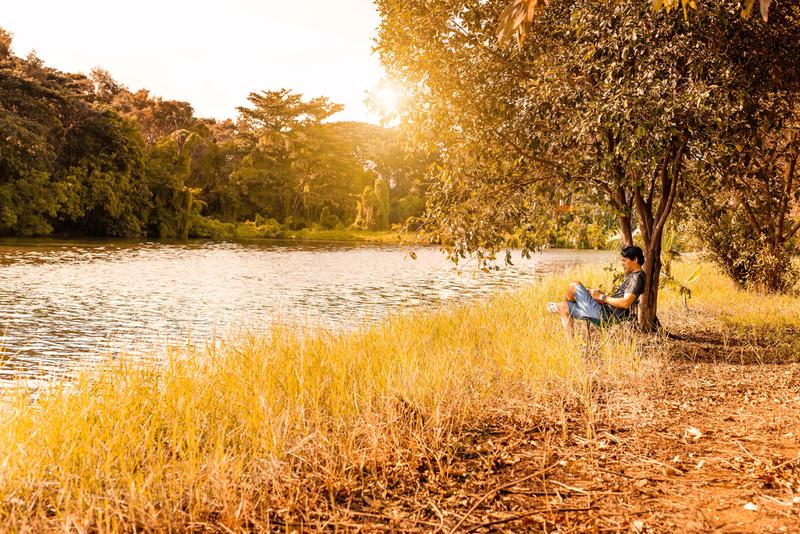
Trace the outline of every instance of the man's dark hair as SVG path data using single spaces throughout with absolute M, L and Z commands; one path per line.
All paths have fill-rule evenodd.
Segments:
M 621 252 L 621 256 L 626 258 L 630 260 L 637 260 L 641 267 L 644 263 L 644 257 L 643 252 L 641 248 L 637 246 L 625 246 Z

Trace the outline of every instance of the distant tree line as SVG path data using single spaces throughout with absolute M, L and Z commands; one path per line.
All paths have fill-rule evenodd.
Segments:
M 261 228 L 359 228 L 382 231 L 423 212 L 424 174 L 436 157 L 409 148 L 396 130 L 355 122 L 323 122 L 343 107 L 324 98 L 307 99 L 287 89 L 252 93 L 235 122 L 198 118 L 187 102 L 163 100 L 145 90 L 131 91 L 97 68 L 89 76 L 62 72 L 46 66 L 34 53 L 23 59 L 13 54 L 11 35 L 0 28 L 0 236 L 82 235 L 91 236 L 218 237 L 237 222 L 248 221 Z

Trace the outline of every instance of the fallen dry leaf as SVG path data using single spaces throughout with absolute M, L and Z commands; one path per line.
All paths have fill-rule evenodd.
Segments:
M 701 469 L 705 464 L 705 460 L 700 460 L 697 464 L 695 468 L 697 470 Z
M 700 440 L 699 439 L 703 436 L 702 432 L 698 429 L 694 427 L 690 427 L 685 430 L 684 436 L 690 438 L 694 441 Z

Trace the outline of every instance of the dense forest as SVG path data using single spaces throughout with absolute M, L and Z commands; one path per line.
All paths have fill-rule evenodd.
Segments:
M 45 65 L 34 53 L 23 59 L 13 54 L 11 34 L 0 28 L 0 236 L 77 236 L 232 237 L 246 229 L 250 235 L 278 236 L 283 229 L 354 227 L 381 231 L 421 213 L 424 207 L 422 178 L 435 156 L 409 149 L 397 130 L 356 122 L 324 122 L 343 107 L 324 98 L 307 99 L 287 89 L 251 93 L 247 106 L 240 107 L 237 121 L 197 118 L 190 103 L 160 99 L 146 90 L 131 91 L 98 67 L 87 75 L 61 72 Z

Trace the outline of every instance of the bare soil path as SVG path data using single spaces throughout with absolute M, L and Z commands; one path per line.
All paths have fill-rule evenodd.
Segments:
M 776 353 L 785 361 L 786 351 L 775 351 L 769 339 L 756 343 L 727 339 L 721 340 L 718 334 L 693 333 L 669 341 L 671 357 L 655 386 L 597 391 L 591 422 L 587 422 L 585 407 L 576 407 L 559 418 L 528 419 L 512 414 L 495 414 L 442 454 L 432 454 L 429 460 L 406 470 L 398 484 L 390 487 L 365 487 L 361 496 L 333 506 L 331 515 L 324 521 L 304 525 L 323 529 L 372 531 L 509 532 L 800 532 L 800 364 L 769 362 Z
M 598 473 L 613 472 L 619 475 L 604 477 L 607 484 L 618 486 L 625 494 L 615 502 L 607 501 L 597 507 L 597 528 L 615 527 L 611 514 L 627 511 L 616 527 L 637 531 L 674 532 L 800 532 L 800 365 L 688 360 L 671 364 L 661 390 L 645 396 L 640 414 L 632 414 L 629 425 L 617 426 L 625 419 L 611 420 L 614 439 L 608 439 L 605 454 L 588 450 L 578 461 L 587 467 L 571 469 L 576 485 L 598 483 Z M 604 448 L 603 441 L 587 443 L 586 449 Z

